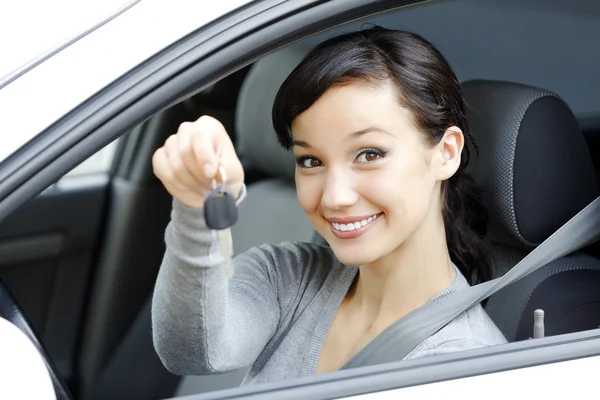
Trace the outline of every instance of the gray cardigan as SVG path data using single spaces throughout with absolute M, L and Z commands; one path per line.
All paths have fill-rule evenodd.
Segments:
M 230 282 L 227 278 L 215 233 L 206 228 L 202 211 L 189 208 L 174 200 L 171 220 L 165 232 L 166 249 L 155 287 L 152 306 L 152 324 L 154 345 L 161 360 L 171 372 L 182 375 L 199 375 L 220 373 L 244 367 L 251 366 L 244 383 L 281 380 L 314 374 L 321 349 L 334 316 L 356 275 L 359 268 L 342 265 L 328 247 L 310 243 L 285 243 L 255 247 L 235 257 L 235 276 Z M 412 351 L 405 359 L 428 356 L 505 343 L 505 338 L 479 304 L 463 313 Z M 437 297 L 469 287 L 465 278 L 457 271 L 455 282 Z M 244 189 L 238 203 L 245 197 Z

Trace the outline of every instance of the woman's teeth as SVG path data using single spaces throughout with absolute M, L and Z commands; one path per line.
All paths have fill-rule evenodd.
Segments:
M 343 224 L 335 223 L 331 223 L 335 230 L 344 232 L 347 231 L 352 231 L 360 228 L 365 226 L 370 223 L 378 217 L 378 215 L 375 215 L 370 217 L 359 222 L 359 221 L 353 223 Z

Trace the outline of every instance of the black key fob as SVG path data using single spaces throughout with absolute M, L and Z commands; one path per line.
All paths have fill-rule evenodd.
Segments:
M 223 188 L 218 188 L 211 191 L 207 194 L 204 206 L 204 214 L 206 223 L 209 228 L 215 230 L 222 230 L 230 227 L 237 221 L 238 211 L 233 197 L 230 192 Z

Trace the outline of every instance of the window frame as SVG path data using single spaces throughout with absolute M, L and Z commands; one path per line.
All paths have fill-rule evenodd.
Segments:
M 251 399 L 276 400 L 284 398 L 288 400 L 303 400 L 308 398 L 316 400 L 351 397 L 389 391 L 394 394 L 403 394 L 401 389 L 411 387 L 449 381 L 477 376 L 586 358 L 595 357 L 600 367 L 600 329 L 512 343 L 502 345 L 422 358 L 334 372 L 326 374 L 294 379 L 282 382 L 267 383 L 176 398 L 190 400 Z M 538 387 L 543 381 L 531 382 L 542 394 L 544 389 Z M 514 387 L 515 394 L 521 398 L 522 388 Z M 576 373 L 571 368 L 567 367 L 565 373 Z M 466 393 L 460 393 L 461 398 L 469 398 Z M 564 379 L 565 385 L 570 385 L 570 380 Z M 475 392 L 478 398 L 482 396 L 482 392 Z M 594 387 L 595 382 L 591 381 L 588 386 Z M 578 390 L 586 392 L 581 386 Z
M 37 136 L 3 162 L 0 172 L 0 218 L 4 217 L 24 202 L 39 193 L 83 160 L 148 118 L 254 61 L 267 53 L 338 25 L 404 7 L 430 5 L 438 1 L 346 0 L 265 0 L 251 3 L 174 44 L 109 86 Z M 328 398 L 359 394 L 427 383 L 433 379 L 444 380 L 530 366 L 600 355 L 600 330 L 540 339 L 535 342 L 518 342 L 496 347 L 338 372 L 304 378 L 282 383 L 266 384 L 221 391 L 190 397 L 195 399 L 250 398 L 257 395 L 268 398 Z

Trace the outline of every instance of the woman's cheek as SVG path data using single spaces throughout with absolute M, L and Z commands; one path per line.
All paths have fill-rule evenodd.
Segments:
M 370 172 L 360 177 L 360 192 L 362 197 L 380 207 L 385 207 L 386 203 L 393 202 L 393 200 L 401 189 L 401 179 L 397 171 L 385 169 L 371 171 Z
M 297 195 L 299 203 L 304 212 L 308 214 L 313 213 L 318 209 L 321 198 L 321 191 L 319 187 L 317 176 L 307 176 L 297 172 L 295 177 Z
M 388 163 L 386 167 L 376 171 L 372 171 L 366 179 L 362 183 L 362 188 L 361 193 L 366 200 L 377 208 L 377 210 L 386 214 L 388 223 L 399 218 L 404 221 L 408 210 L 406 210 L 411 208 L 413 202 L 418 203 L 421 197 L 419 184 L 416 182 L 414 174 L 408 173 L 406 166 L 399 163 Z

